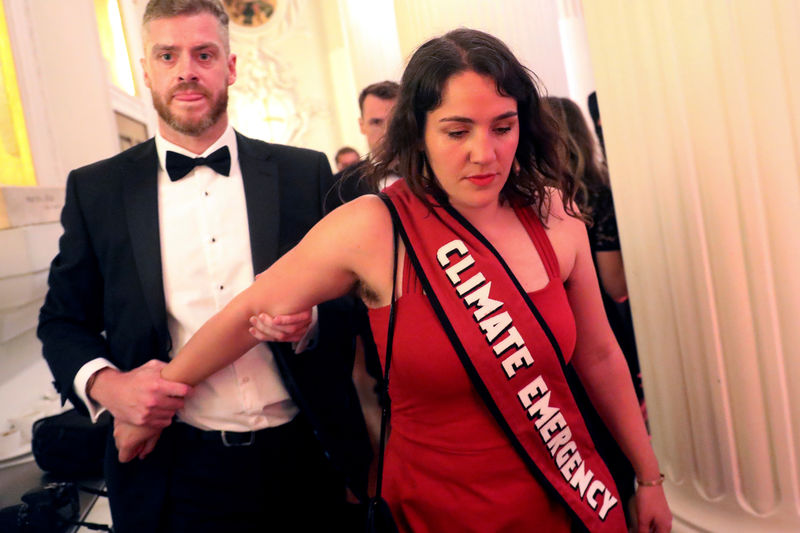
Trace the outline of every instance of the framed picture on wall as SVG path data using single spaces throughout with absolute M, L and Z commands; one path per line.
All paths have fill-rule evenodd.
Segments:
M 267 23 L 276 11 L 278 0 L 224 0 L 224 4 L 232 22 L 237 25 L 252 28 L 262 26 Z
M 145 124 L 137 120 L 131 118 L 115 110 L 115 117 L 117 125 L 119 142 L 121 152 L 148 139 L 147 129 Z

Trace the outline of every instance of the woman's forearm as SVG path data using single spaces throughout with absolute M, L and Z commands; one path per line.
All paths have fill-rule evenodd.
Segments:
M 624 302 L 628 297 L 628 293 L 621 251 L 598 251 L 596 256 L 599 279 L 603 288 L 610 297 L 616 302 Z
M 650 481 L 659 478 L 659 466 L 646 429 L 627 365 L 621 352 L 615 352 L 606 357 L 591 361 L 588 365 L 575 366 L 593 405 L 633 466 L 637 479 Z
M 191 338 L 172 360 L 161 372 L 162 378 L 194 386 L 219 370 L 232 363 L 258 343 L 259 341 L 249 334 L 249 318 L 260 311 L 250 304 L 255 290 L 252 285 L 233 300 L 221 311 L 208 320 Z
M 162 377 L 194 386 L 219 370 L 232 363 L 260 341 L 249 334 L 250 318 L 264 312 L 272 316 L 283 315 L 300 312 L 322 302 L 336 298 L 350 291 L 365 272 L 371 286 L 381 286 L 382 278 L 374 274 L 373 270 L 391 272 L 391 221 L 381 199 L 364 197 L 340 208 L 326 217 L 310 230 L 300 243 L 258 276 L 252 285 L 238 295 L 200 328 L 162 371 Z M 389 260 L 389 267 L 384 269 L 380 260 L 375 268 L 376 257 Z M 391 288 L 391 276 L 387 279 Z

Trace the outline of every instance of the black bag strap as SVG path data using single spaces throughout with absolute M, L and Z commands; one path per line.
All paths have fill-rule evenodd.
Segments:
M 389 384 L 389 372 L 391 360 L 394 328 L 395 310 L 396 284 L 398 269 L 398 233 L 393 221 L 393 257 L 392 290 L 391 296 L 384 370 L 384 377 L 382 385 L 381 396 L 382 411 L 379 449 L 377 478 L 376 487 L 376 498 L 380 499 L 381 495 L 383 471 L 384 454 L 386 439 L 386 433 L 390 417 L 390 400 L 388 388 Z

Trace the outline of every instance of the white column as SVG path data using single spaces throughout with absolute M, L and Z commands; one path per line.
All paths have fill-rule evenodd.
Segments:
M 408 59 L 413 51 L 427 40 L 462 26 L 485 31 L 504 41 L 525 66 L 534 70 L 550 95 L 567 96 L 569 92 L 559 24 L 559 5 L 551 0 L 507 0 L 490 2 L 479 0 L 394 0 L 400 46 L 404 59 Z
M 569 97 L 583 110 L 587 124 L 592 124 L 591 117 L 588 107 L 588 95 L 596 89 L 587 39 L 586 30 L 580 0 L 558 0 L 559 17 L 558 22 L 562 52 L 568 87 L 568 94 L 558 95 Z
M 384 80 L 398 80 L 402 72 L 403 62 L 400 52 L 397 29 L 394 13 L 394 7 L 391 0 L 341 0 L 339 5 L 345 40 L 349 51 L 355 84 L 359 92 L 367 85 Z
M 800 4 L 789 0 L 767 2 L 678 0 L 642 2 L 586 0 L 584 8 L 626 266 L 654 445 L 668 479 L 666 486 L 679 531 L 797 531 L 800 526 L 800 481 L 797 460 L 800 425 L 800 275 L 800 61 Z
M 93 4 L 88 1 L 53 2 L 46 0 L 5 0 L 4 4 L 20 89 L 38 185 L 63 185 L 69 170 L 111 155 L 119 151 L 117 132 L 111 107 L 106 70 L 100 50 Z

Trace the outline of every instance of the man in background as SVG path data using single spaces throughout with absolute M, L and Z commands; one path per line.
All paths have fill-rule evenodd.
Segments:
M 360 157 L 357 151 L 353 147 L 345 146 L 340 148 L 335 155 L 335 163 L 337 168 L 337 172 L 340 172 L 358 162 Z
M 352 318 L 357 332 L 354 365 L 352 376 L 358 395 L 371 440 L 373 451 L 377 453 L 380 435 L 381 413 L 378 391 L 383 380 L 383 376 L 376 346 L 371 332 L 366 306 L 359 300 L 355 300 Z M 358 99 L 361 115 L 358 121 L 360 130 L 366 138 L 370 153 L 375 153 L 386 132 L 399 92 L 400 87 L 398 83 L 388 80 L 369 85 L 362 90 Z M 334 185 L 325 198 L 324 208 L 326 213 L 359 196 L 372 192 L 363 178 L 364 166 L 368 163 L 365 159 L 337 173 L 334 177 Z M 370 491 L 375 489 L 377 466 L 374 462 L 371 466 L 369 479 Z M 386 177 L 381 184 L 381 188 L 391 185 L 399 177 L 392 175 Z
M 362 90 L 359 96 L 359 104 L 361 115 L 358 122 L 361 133 L 365 135 L 370 152 L 373 152 L 385 134 L 391 114 L 396 103 L 399 92 L 399 84 L 388 80 L 369 85 Z
M 106 409 L 118 420 L 165 429 L 155 448 L 124 464 L 119 462 L 111 434 L 104 467 L 114 527 L 118 533 L 169 531 L 307 531 L 336 529 L 343 509 L 346 483 L 363 499 L 370 448 L 351 378 L 352 338 L 346 301 L 329 302 L 314 310 L 271 320 L 273 341 L 298 341 L 295 350 L 287 343 L 262 344 L 193 389 L 161 379 L 160 370 L 202 324 L 294 244 L 322 215 L 322 201 L 332 179 L 325 154 L 248 139 L 233 130 L 227 116 L 228 87 L 236 80 L 236 56 L 229 52 L 228 16 L 219 0 L 150 0 L 143 19 L 144 77 L 159 116 L 157 136 L 116 156 L 69 173 L 58 254 L 51 265 L 48 294 L 40 313 L 38 334 L 61 396 L 95 418 Z
M 361 114 L 358 120 L 360 131 L 366 138 L 370 153 L 374 153 L 378 145 L 384 136 L 399 93 L 399 84 L 388 80 L 369 85 L 362 90 L 358 99 Z M 370 191 L 363 179 L 363 162 L 344 169 L 334 176 L 334 186 L 325 199 L 325 209 L 326 213 L 347 202 Z

